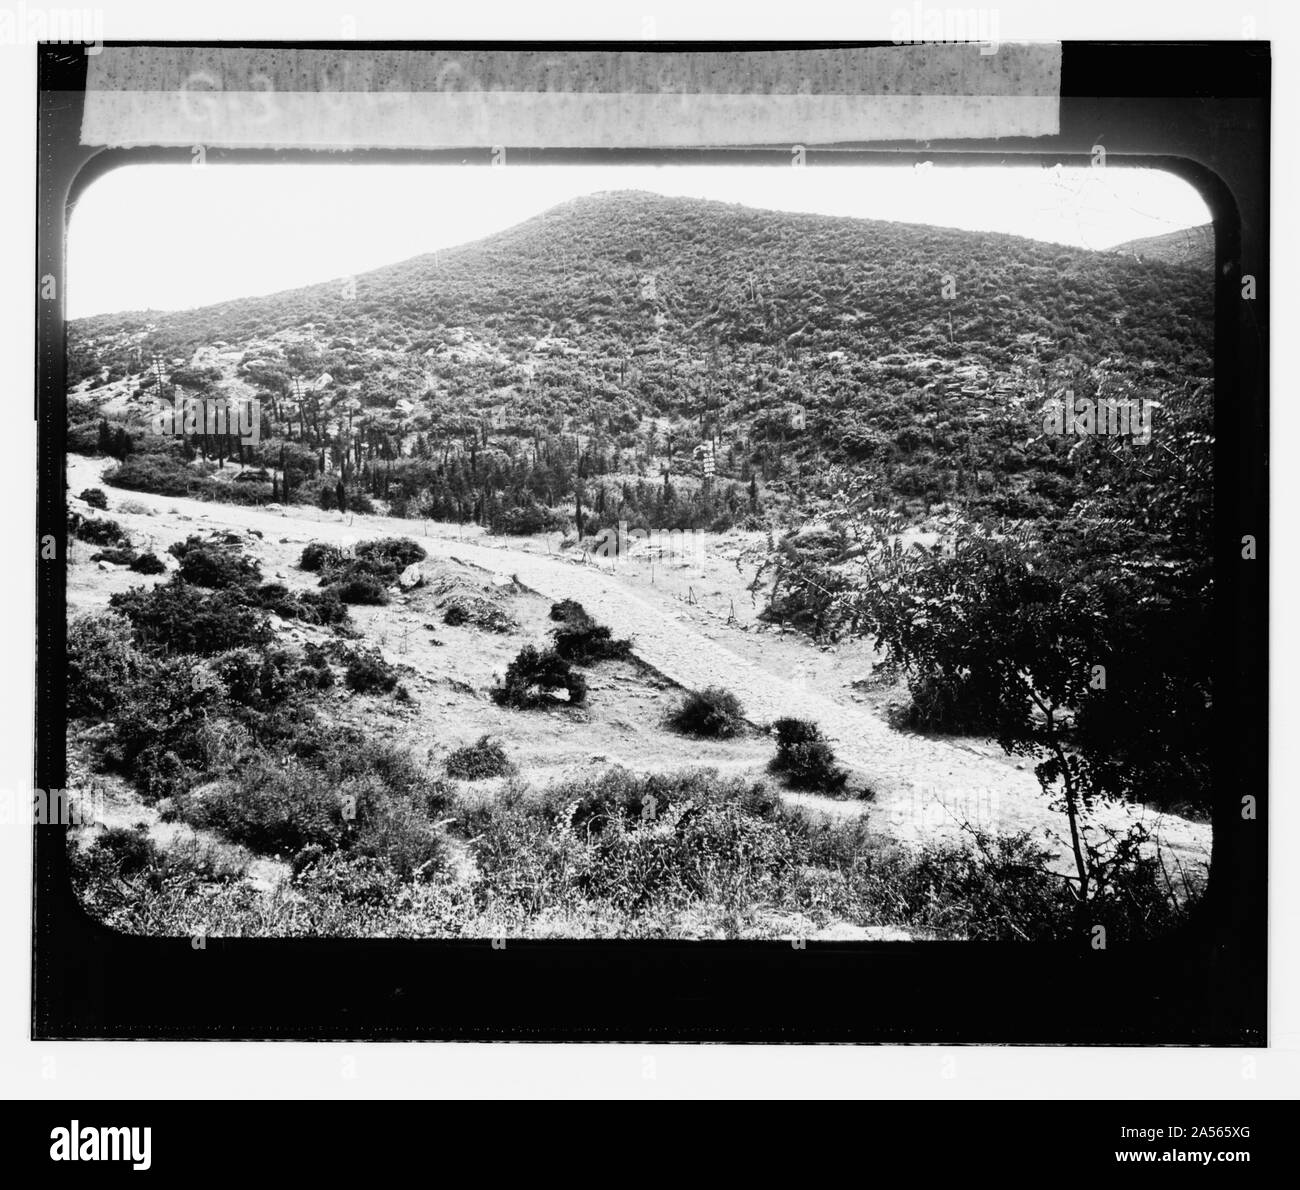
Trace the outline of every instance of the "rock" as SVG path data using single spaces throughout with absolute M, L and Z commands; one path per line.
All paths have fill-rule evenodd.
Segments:
M 107 571 L 115 568 L 103 561 L 100 561 L 96 563 L 98 569 Z
M 275 512 L 283 512 L 283 507 L 281 504 L 272 502 L 265 505 L 264 507 L 266 511 Z
M 397 584 L 404 590 L 411 590 L 424 585 L 424 576 L 418 563 L 413 563 L 400 573 Z

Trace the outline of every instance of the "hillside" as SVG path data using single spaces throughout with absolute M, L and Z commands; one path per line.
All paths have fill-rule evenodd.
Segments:
M 1207 224 L 1155 236 L 1139 238 L 1116 245 L 1111 251 L 1135 259 L 1139 262 L 1182 265 L 1212 272 L 1214 268 L 1215 242 L 1213 225 Z
M 984 512 L 1020 515 L 1063 500 L 1058 462 L 1023 444 L 1047 388 L 1117 382 L 1153 386 L 1210 376 L 1211 290 L 1196 269 L 1065 248 L 1004 235 L 753 209 L 707 201 L 617 191 L 578 199 L 483 241 L 326 284 L 179 313 L 102 315 L 69 324 L 69 383 L 88 400 L 70 409 L 85 436 L 102 412 L 137 427 L 159 380 L 148 368 L 155 351 L 164 356 L 166 394 L 261 396 L 266 423 L 255 462 L 276 466 L 280 440 L 305 445 L 293 481 L 334 489 L 336 477 L 396 510 L 503 526 L 510 509 L 539 503 L 589 517 L 694 527 L 766 522 L 765 512 L 824 501 L 829 465 L 876 473 L 879 498 L 921 517 L 942 500 L 995 501 Z M 713 443 L 719 483 L 703 495 L 697 446 Z

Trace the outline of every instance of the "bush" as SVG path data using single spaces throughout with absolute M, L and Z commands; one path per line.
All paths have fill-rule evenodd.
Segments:
M 91 843 L 89 860 L 93 865 L 106 864 L 119 876 L 129 877 L 155 866 L 159 859 L 159 850 L 142 826 L 106 827 Z
M 294 855 L 290 865 L 292 874 L 295 878 L 300 876 L 305 871 L 325 857 L 327 853 L 320 844 L 309 844 Z
M 131 565 L 136 557 L 135 551 L 128 547 L 114 547 L 97 552 L 92 555 L 90 561 L 95 562 L 105 562 L 116 565 Z
M 101 488 L 87 488 L 81 492 L 79 498 L 87 503 L 90 507 L 102 511 L 106 511 L 108 507 L 106 496 Z
M 346 623 L 350 618 L 346 605 L 340 599 L 337 591 L 331 588 L 316 592 L 305 592 L 298 596 L 298 617 L 305 623 L 330 626 Z
M 351 739 L 334 741 L 308 762 L 288 755 L 258 756 L 235 779 L 177 801 L 183 818 L 195 826 L 215 830 L 258 851 L 292 856 L 291 867 L 300 880 L 312 869 L 328 870 L 340 852 L 386 864 L 395 880 L 426 878 L 442 868 L 445 845 L 429 815 L 434 808 L 444 809 L 448 795 L 403 749 L 357 743 Z
M 336 599 L 346 604 L 383 606 L 389 602 L 389 595 L 384 585 L 376 579 L 367 575 L 357 574 L 329 588 Z
M 296 675 L 296 684 L 303 689 L 312 690 L 323 690 L 332 688 L 335 683 L 335 678 L 325 653 L 318 645 L 308 644 L 304 650 L 302 661 Z
M 995 717 L 983 691 L 961 673 L 943 673 L 935 672 L 918 675 L 909 681 L 910 700 L 905 707 L 892 711 L 889 717 L 893 727 L 915 731 L 960 734 L 978 734 L 996 729 Z
M 626 659 L 631 653 L 631 641 L 624 639 L 613 639 L 610 627 L 599 625 L 577 601 L 566 600 L 552 606 L 550 616 L 560 624 L 552 631 L 555 651 L 561 658 L 574 664 L 587 665 L 603 660 Z
M 73 512 L 69 517 L 69 528 L 77 539 L 90 544 L 105 546 L 130 546 L 130 537 L 117 522 L 106 518 L 93 518 L 83 517 Z
M 542 800 L 552 823 L 565 819 L 573 829 L 586 834 L 598 833 L 609 822 L 621 819 L 625 827 L 656 824 L 671 818 L 680 824 L 686 816 L 710 805 L 731 804 L 761 818 L 774 818 L 783 815 L 782 798 L 763 783 L 746 783 L 739 778 L 721 779 L 714 770 L 687 770 L 667 773 L 637 774 L 616 766 L 593 777 L 561 782 L 546 791 Z
M 443 612 L 443 622 L 454 628 L 468 624 L 483 630 L 502 633 L 510 631 L 516 624 L 508 614 L 492 599 L 465 592 L 451 594 L 446 600 Z
M 256 561 L 243 555 L 226 543 L 205 542 L 196 536 L 190 536 L 185 542 L 173 544 L 168 551 L 180 561 L 180 578 L 198 586 L 217 589 L 248 589 L 261 581 L 260 568 Z
M 404 569 L 427 556 L 421 546 L 407 538 L 385 538 L 358 544 L 350 557 L 341 550 L 323 543 L 308 543 L 299 562 L 302 569 L 319 571 L 322 585 L 333 584 L 353 589 L 363 596 L 346 602 L 381 602 L 366 594 L 393 584 Z
M 488 905 L 517 906 L 529 914 L 551 910 L 613 910 L 624 919 L 657 912 L 676 913 L 689 906 L 706 906 L 728 914 L 791 900 L 798 885 L 805 842 L 788 815 L 766 789 L 704 771 L 641 777 L 616 768 L 596 778 L 561 783 L 547 790 L 541 801 L 508 795 L 485 806 L 466 822 L 481 877 L 478 894 Z
M 397 874 L 385 860 L 368 856 L 356 857 L 327 853 L 315 845 L 303 849 L 294 860 L 294 883 L 301 892 L 313 897 L 324 897 L 346 904 L 363 906 L 370 910 L 386 907 L 394 901 L 400 891 L 400 882 Z M 307 857 L 300 870 L 297 865 L 299 857 Z
M 503 747 L 485 734 L 473 744 L 463 746 L 452 751 L 443 762 L 448 776 L 459 779 L 472 780 L 503 776 L 510 772 L 512 767 Z
M 201 478 L 192 467 L 179 459 L 165 454 L 136 454 L 104 473 L 103 479 L 108 485 L 125 489 L 171 496 L 187 496 L 200 486 Z
M 535 646 L 529 645 L 524 647 L 509 665 L 502 683 L 492 689 L 491 696 L 498 705 L 522 709 L 532 709 L 564 701 L 554 693 L 563 690 L 570 705 L 581 705 L 585 700 L 587 691 L 585 679 L 552 649 L 538 650 Z
M 422 546 L 408 538 L 385 538 L 358 543 L 354 552 L 358 562 L 377 571 L 391 569 L 394 574 L 399 573 L 411 564 L 424 560 L 428 555 Z
M 77 617 L 68 624 L 66 645 L 67 665 L 66 674 L 67 708 L 70 716 L 103 715 L 111 712 L 147 667 L 147 659 L 133 646 L 131 625 L 123 616 L 110 612 Z
M 377 691 L 383 693 L 391 692 L 396 686 L 398 680 L 397 671 L 385 661 L 379 651 L 369 650 L 357 650 L 348 661 L 345 680 L 349 688 L 359 693 L 369 693 Z
M 240 705 L 258 708 L 266 708 L 286 702 L 292 698 L 297 688 L 294 672 L 295 658 L 285 649 L 263 650 L 249 647 L 231 650 L 214 658 L 212 662 L 213 670 L 224 683 L 229 698 Z
M 124 688 L 112 712 L 114 732 L 104 744 L 105 763 L 129 775 L 146 800 L 176 795 L 198 778 L 198 770 L 206 764 L 210 753 L 212 718 L 221 710 L 226 688 L 210 666 L 192 657 L 145 658 L 134 681 Z
M 567 598 L 552 604 L 549 614 L 551 620 L 559 622 L 579 622 L 589 618 L 583 606 L 578 601 Z
M 274 637 L 266 618 L 227 589 L 210 592 L 183 582 L 172 581 L 149 588 L 139 587 L 110 597 L 110 607 L 124 615 L 132 625 L 137 643 L 144 647 L 165 649 L 175 652 L 209 655 L 252 644 L 266 643 Z
M 303 549 L 299 562 L 300 569 L 311 572 L 319 572 L 336 568 L 343 564 L 345 556 L 344 551 L 338 547 L 324 542 L 311 542 Z
M 230 839 L 263 853 L 293 854 L 312 844 L 331 850 L 340 845 L 349 827 L 348 813 L 355 808 L 324 771 L 302 764 L 281 765 L 269 757 L 256 759 L 235 780 L 180 800 L 182 818 L 196 827 L 219 830 Z
M 735 695 L 718 687 L 709 687 L 703 691 L 689 692 L 682 701 L 667 717 L 667 725 L 673 730 L 690 735 L 712 738 L 733 738 L 744 728 L 744 709 Z
M 495 532 L 506 535 L 531 535 L 565 529 L 570 519 L 565 515 L 536 503 L 531 503 L 506 509 L 496 518 L 493 528 Z
M 159 574 L 165 572 L 166 568 L 165 564 L 158 556 L 151 552 L 145 552 L 136 556 L 129 566 L 135 572 L 148 575 Z
M 783 716 L 776 720 L 773 726 L 777 737 L 777 753 L 768 766 L 770 771 L 784 778 L 787 783 L 794 788 L 832 793 L 839 793 L 846 783 L 848 774 L 836 765 L 833 751 L 814 722 Z

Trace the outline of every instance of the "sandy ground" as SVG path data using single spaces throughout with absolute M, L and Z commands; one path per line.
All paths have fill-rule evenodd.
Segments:
M 857 783 L 875 792 L 870 802 L 790 794 L 790 800 L 833 815 L 868 814 L 872 829 L 907 843 L 959 835 L 963 822 L 991 831 L 1030 831 L 1064 855 L 1065 816 L 1051 809 L 1027 764 L 1008 758 L 992 742 L 937 739 L 896 731 L 881 716 L 889 691 L 870 686 L 873 654 L 864 642 L 826 649 L 758 622 L 761 601 L 749 589 L 765 542 L 756 534 L 709 535 L 688 557 L 660 561 L 586 558 L 559 551 L 553 539 L 493 539 L 475 528 L 382 517 L 347 516 L 302 506 L 273 511 L 107 489 L 111 515 L 130 531 L 136 544 L 163 553 L 172 542 L 211 529 L 259 530 L 245 551 L 260 561 L 265 577 L 298 588 L 315 587 L 315 578 L 295 568 L 302 546 L 312 538 L 343 543 L 392 534 L 418 539 L 435 565 L 508 595 L 519 630 L 501 635 L 443 625 L 433 593 L 424 588 L 383 608 L 354 608 L 354 621 L 393 663 L 410 666 L 409 686 L 419 705 L 405 714 L 366 712 L 376 731 L 421 743 L 435 755 L 486 732 L 501 736 L 527 776 L 542 777 L 609 761 L 647 772 L 694 765 L 759 774 L 772 749 L 765 737 L 706 744 L 656 729 L 676 689 L 723 685 L 736 692 L 756 726 L 788 714 L 817 721 Z M 591 670 L 588 706 L 537 714 L 502 711 L 485 694 L 525 638 L 540 642 L 550 625 L 546 615 L 551 600 L 575 598 L 618 636 L 631 637 L 638 663 L 606 663 Z M 1123 805 L 1100 809 L 1099 819 L 1115 827 L 1139 818 L 1164 850 L 1192 871 L 1209 863 L 1211 825 Z M 156 580 L 87 562 L 95 547 L 73 543 L 68 585 L 70 611 L 105 605 L 113 592 Z M 99 484 L 106 461 L 69 455 L 68 480 L 71 494 Z M 123 514 L 123 503 L 149 511 Z

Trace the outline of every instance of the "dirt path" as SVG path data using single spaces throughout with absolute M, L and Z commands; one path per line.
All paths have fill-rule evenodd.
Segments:
M 873 827 L 905 842 L 957 834 L 963 821 L 990 831 L 1030 831 L 1059 849 L 1065 834 L 1065 816 L 1050 809 L 1031 771 L 965 747 L 894 730 L 865 707 L 843 703 L 753 661 L 695 627 L 687 614 L 652 602 L 594 564 L 456 537 L 455 527 L 429 525 L 428 536 L 421 521 L 355 516 L 350 523 L 307 507 L 274 511 L 108 489 L 111 509 L 127 498 L 166 516 L 171 508 L 194 521 L 186 529 L 227 526 L 259 529 L 271 540 L 286 536 L 348 542 L 386 534 L 416 537 L 433 558 L 454 559 L 511 578 L 552 600 L 575 598 L 619 636 L 632 636 L 637 656 L 686 689 L 721 684 L 738 694 L 750 719 L 761 724 L 786 715 L 814 720 L 832 741 L 841 761 L 856 771 L 876 793 L 872 803 L 848 802 L 802 794 L 794 800 L 839 816 L 868 811 Z M 1098 812 L 1101 820 L 1116 827 L 1133 818 L 1143 821 L 1155 839 L 1188 866 L 1209 863 L 1211 826 L 1124 805 L 1111 805 Z M 73 492 L 98 484 L 106 461 L 68 456 L 69 483 Z

